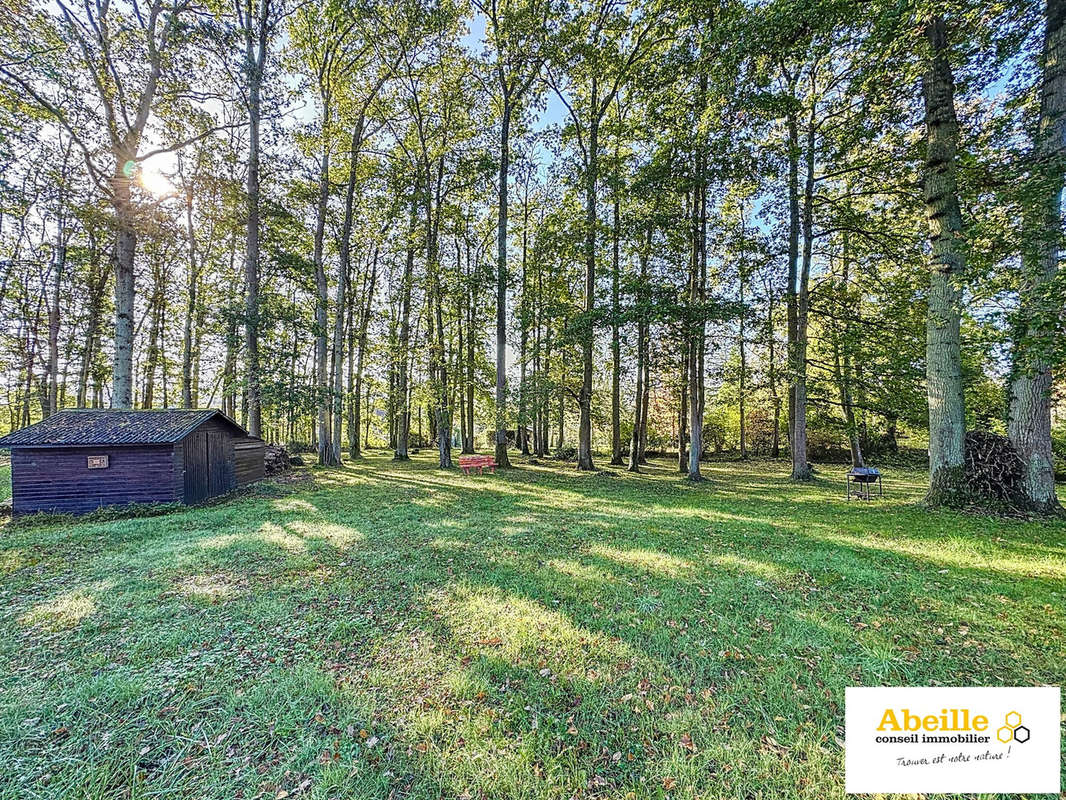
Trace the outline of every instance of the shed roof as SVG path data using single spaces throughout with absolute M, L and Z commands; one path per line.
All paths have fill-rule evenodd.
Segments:
M 23 447 L 70 447 L 112 445 L 147 445 L 176 443 L 201 425 L 217 416 L 234 428 L 241 435 L 249 435 L 240 425 L 216 409 L 105 410 L 89 409 L 68 409 L 61 411 L 31 426 L 15 431 L 0 439 L 0 448 Z

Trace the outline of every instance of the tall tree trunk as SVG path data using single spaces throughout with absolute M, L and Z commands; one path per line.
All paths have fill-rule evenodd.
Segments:
M 929 447 L 930 481 L 927 502 L 933 505 L 954 505 L 965 500 L 964 457 L 964 400 L 961 370 L 961 289 L 958 282 L 965 267 L 961 214 L 956 185 L 956 155 L 958 127 L 954 103 L 954 78 L 948 58 L 948 45 L 944 18 L 936 16 L 926 22 L 925 33 L 931 49 L 931 59 L 923 79 L 923 90 L 927 128 L 924 185 L 926 213 L 932 250 L 927 320 L 927 383 L 929 414 Z
M 360 457 L 361 453 L 359 445 L 360 403 L 365 358 L 367 349 L 369 324 L 373 309 L 373 300 L 376 287 L 379 251 L 375 246 L 370 277 L 367 287 L 365 306 L 362 310 L 360 316 L 360 323 L 357 348 L 358 352 L 354 380 L 352 428 L 355 435 L 350 441 L 350 454 L 353 459 Z
M 742 459 L 748 459 L 748 450 L 746 432 L 746 408 L 747 374 L 746 331 L 746 313 L 744 293 L 746 275 L 742 267 L 740 278 L 739 291 L 739 299 L 741 308 L 738 333 L 740 365 L 739 382 L 739 436 L 740 454 Z
M 1050 352 L 1061 333 L 1061 309 L 1051 289 L 1057 277 L 1062 223 L 1061 197 L 1064 178 L 1063 160 L 1066 152 L 1066 0 L 1047 0 L 1043 57 L 1043 81 L 1038 129 L 1033 149 L 1035 199 L 1024 223 L 1032 241 L 1024 254 L 1019 333 L 1015 346 L 1008 432 L 1025 465 L 1022 489 L 1033 511 L 1049 514 L 1061 510 L 1056 493 L 1051 440 L 1051 398 L 1053 379 L 1050 363 Z
M 199 273 L 195 233 L 193 218 L 193 189 L 190 185 L 186 190 L 185 206 L 186 230 L 189 252 L 189 268 L 187 284 L 187 304 L 184 324 L 182 350 L 182 408 L 194 408 L 193 387 L 193 376 L 194 326 L 196 318 Z
M 101 269 L 99 263 L 99 253 L 94 244 L 90 244 L 90 277 L 88 291 L 87 323 L 84 348 L 79 373 L 76 404 L 77 408 L 87 408 L 89 401 L 88 388 L 98 350 L 98 343 L 102 313 L 103 298 L 109 277 L 107 269 Z
M 649 224 L 646 246 L 641 249 L 639 281 L 635 301 L 637 312 L 637 353 L 634 421 L 630 444 L 628 471 L 639 472 L 641 439 L 645 414 L 643 405 L 645 401 L 644 373 L 646 356 L 645 352 L 647 333 L 647 315 L 645 307 L 645 284 L 647 277 L 647 269 L 650 253 L 652 230 Z
M 61 289 L 66 267 L 67 250 L 65 225 L 61 216 L 59 224 L 57 251 L 55 260 L 52 289 L 49 307 L 49 348 L 48 371 L 48 415 L 56 413 L 59 408 L 59 339 L 61 315 Z
M 585 269 L 584 328 L 582 332 L 582 383 L 579 395 L 579 431 L 577 465 L 578 470 L 593 470 L 591 408 L 593 385 L 594 323 L 596 275 L 596 250 L 598 217 L 597 206 L 599 127 L 599 105 L 598 82 L 593 75 L 590 102 L 591 113 L 589 129 L 585 185 L 586 202 L 585 229 Z
M 253 5 L 249 2 L 244 19 L 245 51 L 247 78 L 249 129 L 248 161 L 246 175 L 247 212 L 245 254 L 245 308 L 244 319 L 246 378 L 247 429 L 252 436 L 262 437 L 259 343 L 259 299 L 260 187 L 259 172 L 260 150 L 261 90 L 268 50 L 269 28 L 269 0 L 258 0 L 257 13 L 253 19 Z
M 688 386 L 689 424 L 689 449 L 688 480 L 701 482 L 700 459 L 703 448 L 702 432 L 703 424 L 703 356 L 706 332 L 702 306 L 704 297 L 703 287 L 706 268 L 706 233 L 705 229 L 706 211 L 706 187 L 705 160 L 702 153 L 697 155 L 696 175 L 697 184 L 693 193 L 692 220 L 692 255 L 689 292 L 689 307 L 698 318 L 692 320 L 691 339 L 689 346 Z
M 349 152 L 349 165 L 342 228 L 339 245 L 339 265 L 337 307 L 334 320 L 333 343 L 334 354 L 333 395 L 332 456 L 334 463 L 340 463 L 342 448 L 342 422 L 344 410 L 343 373 L 344 360 L 342 356 L 345 340 L 344 322 L 350 315 L 349 287 L 351 280 L 351 241 L 355 212 L 356 188 L 365 121 L 365 106 L 363 106 L 353 127 Z M 356 424 L 354 437 L 349 435 L 349 447 L 358 455 L 358 425 Z M 358 408 L 358 394 L 354 403 Z
M 426 241 L 427 274 L 431 285 L 427 288 L 430 352 L 430 382 L 436 387 L 435 408 L 429 416 L 433 435 L 437 444 L 440 469 L 452 468 L 451 449 L 451 411 L 448 381 L 447 358 L 443 317 L 444 293 L 440 273 L 439 242 L 439 218 L 442 206 L 441 189 L 445 165 L 441 156 L 432 172 L 426 164 L 427 183 L 426 188 Z
M 691 345 L 690 337 L 685 337 L 685 342 L 681 356 L 681 372 L 679 386 L 680 397 L 678 423 L 678 471 L 683 474 L 688 473 L 689 458 L 686 446 L 687 438 L 687 428 L 689 424 L 688 415 L 689 383 L 690 356 L 689 349 Z
M 415 256 L 413 239 L 416 224 L 417 204 L 417 193 L 412 193 L 406 258 L 401 289 L 401 306 L 399 326 L 398 347 L 393 357 L 398 365 L 396 375 L 395 419 L 396 427 L 394 460 L 408 460 L 410 421 L 408 381 L 411 301 Z
M 134 263 L 137 240 L 135 214 L 130 195 L 130 179 L 124 174 L 123 167 L 127 160 L 119 158 L 112 182 L 112 202 L 116 218 L 115 301 L 115 319 L 113 377 L 111 407 L 118 409 L 131 409 L 133 401 L 133 357 L 135 282 Z
M 331 430 L 332 414 L 332 388 L 328 341 L 328 307 L 329 303 L 328 284 L 324 261 L 324 238 L 329 190 L 329 141 L 324 144 L 320 164 L 319 185 L 314 236 L 314 263 L 316 292 L 315 315 L 316 402 L 318 463 L 322 465 L 335 465 L 340 462 L 334 450 Z M 330 99 L 327 95 L 323 100 L 324 111 L 323 128 L 323 138 L 327 136 L 329 122 L 328 113 Z
M 862 449 L 860 432 L 857 425 L 852 390 L 853 383 L 851 350 L 850 343 L 844 338 L 847 332 L 845 326 L 837 325 L 833 333 L 834 372 L 838 386 L 842 411 L 851 454 L 852 467 L 865 467 Z M 850 238 L 848 233 L 844 231 L 842 246 L 842 269 L 841 292 L 838 305 L 849 312 L 853 310 L 849 286 L 850 272 Z
M 640 421 L 640 433 L 638 463 L 647 464 L 646 452 L 647 448 L 648 428 L 651 382 L 651 355 L 649 330 L 650 326 L 646 324 L 644 342 L 644 380 L 643 397 L 641 403 L 642 413 Z
M 776 364 L 776 338 L 774 322 L 775 292 L 772 280 L 768 280 L 766 285 L 767 291 L 767 308 L 766 327 L 768 348 L 767 359 L 767 377 L 773 408 L 773 426 L 771 446 L 771 456 L 776 459 L 780 456 L 780 432 L 781 400 L 778 390 L 778 382 Z
M 805 172 L 802 231 L 803 243 L 802 259 L 797 290 L 795 332 L 791 370 L 793 383 L 792 400 L 792 480 L 809 480 L 813 475 L 807 456 L 807 365 L 809 298 L 809 287 L 814 235 L 813 226 L 813 215 L 815 172 L 815 105 L 812 86 L 811 108 L 808 123 L 805 159 Z
M 611 343 L 612 365 L 612 404 L 611 413 L 612 435 L 612 465 L 623 465 L 621 433 L 621 396 L 620 392 L 621 350 L 619 325 L 620 307 L 620 249 L 621 229 L 619 192 L 615 191 L 614 195 L 613 210 L 612 255 L 612 338 Z
M 788 251 L 788 282 L 786 290 L 786 352 L 788 367 L 787 428 L 790 451 L 793 450 L 795 414 L 794 393 L 794 369 L 797 341 L 799 260 L 800 221 L 799 180 L 799 161 L 800 155 L 797 113 L 792 109 L 787 117 L 789 174 L 788 180 L 789 216 Z
M 528 415 L 529 395 L 527 384 L 527 365 L 529 341 L 528 329 L 529 325 L 529 318 L 528 250 L 529 205 L 527 188 L 523 210 L 521 306 L 519 323 L 520 331 L 520 360 L 518 425 L 517 432 L 522 455 L 530 456 Z
M 502 109 L 498 200 L 497 255 L 496 307 L 496 376 L 495 399 L 495 461 L 498 467 L 509 467 L 507 435 L 506 398 L 506 311 L 508 196 L 509 145 L 511 114 L 510 98 L 504 86 L 502 101 Z

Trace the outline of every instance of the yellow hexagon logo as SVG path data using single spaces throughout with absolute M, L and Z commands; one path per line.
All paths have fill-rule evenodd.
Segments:
M 997 738 L 1002 743 L 1008 743 L 1012 741 L 1013 737 L 1013 730 L 1009 727 L 1001 727 L 997 732 Z
M 1013 729 L 1020 725 L 1022 720 L 1019 712 L 1012 711 L 1007 713 L 1005 721 L 1006 721 L 1006 725 Z

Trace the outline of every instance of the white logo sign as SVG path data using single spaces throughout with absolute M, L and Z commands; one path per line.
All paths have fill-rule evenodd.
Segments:
M 846 731 L 846 793 L 1060 793 L 1060 691 L 1058 687 L 994 688 L 886 687 L 878 688 L 850 687 L 846 689 L 845 727 Z

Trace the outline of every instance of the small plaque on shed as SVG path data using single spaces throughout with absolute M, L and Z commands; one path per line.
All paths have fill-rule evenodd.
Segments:
M 87 463 L 88 469 L 101 469 L 108 468 L 109 464 L 109 456 L 106 455 L 87 456 Z

